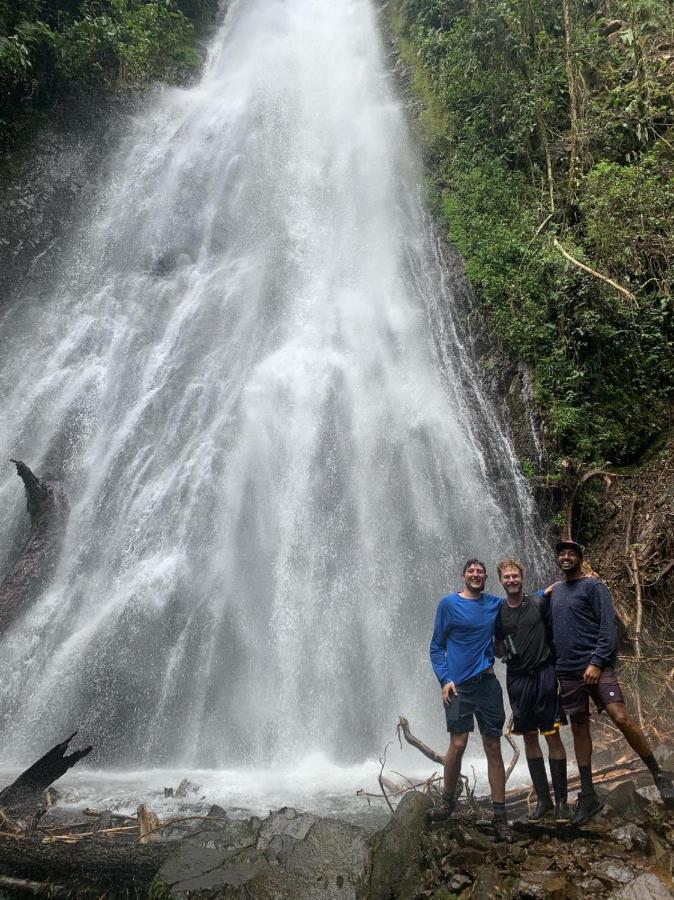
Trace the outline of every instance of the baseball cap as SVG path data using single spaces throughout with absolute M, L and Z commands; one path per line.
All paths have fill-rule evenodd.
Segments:
M 559 554 L 561 550 L 566 549 L 572 550 L 579 554 L 581 558 L 584 556 L 584 548 L 576 542 L 571 540 L 561 540 L 555 543 L 555 553 Z

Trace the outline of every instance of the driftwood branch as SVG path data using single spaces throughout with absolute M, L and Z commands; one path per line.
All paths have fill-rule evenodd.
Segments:
M 558 251 L 571 263 L 585 272 L 604 282 L 625 296 L 636 305 L 638 300 L 635 295 L 612 279 L 602 274 L 576 259 L 565 249 L 556 237 L 553 240 L 553 244 Z
M 505 783 L 506 783 L 514 770 L 519 760 L 520 754 L 520 750 L 516 743 L 512 738 L 513 714 L 511 713 L 504 735 L 505 739 L 512 749 L 513 753 L 511 760 L 505 772 Z
M 432 761 L 440 765 L 444 765 L 444 756 L 440 754 L 426 745 L 421 740 L 411 733 L 408 720 L 401 715 L 396 730 L 399 741 L 401 740 L 401 733 L 405 741 L 418 750 L 425 756 Z
M 66 495 L 58 481 L 47 476 L 43 479 L 38 478 L 23 461 L 11 460 L 16 466 L 17 474 L 23 481 L 27 507 L 31 524 L 30 532 L 16 560 L 0 584 L 0 634 L 8 628 L 43 585 L 57 558 L 69 512 L 69 505 Z
M 580 492 L 589 481 L 595 478 L 600 477 L 609 483 L 612 478 L 617 477 L 616 474 L 608 470 L 604 465 L 587 471 L 580 476 L 567 494 L 564 503 L 564 512 L 565 526 L 563 539 L 568 540 L 572 540 L 573 524 L 573 518 L 577 501 Z
M 43 803 L 43 792 L 55 781 L 63 775 L 80 760 L 92 751 L 91 745 L 67 754 L 70 743 L 77 733 L 76 731 L 64 741 L 56 745 L 22 773 L 18 777 L 14 782 L 0 791 L 0 807 L 11 817 L 27 812 L 31 814 L 35 811 L 35 807 Z

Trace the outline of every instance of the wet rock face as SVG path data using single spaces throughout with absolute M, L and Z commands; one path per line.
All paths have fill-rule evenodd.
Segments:
M 126 118 L 134 110 L 131 98 L 100 98 L 84 96 L 41 117 L 33 140 L 27 140 L 0 155 L 0 193 L 4 200 L 0 207 L 0 270 L 3 274 L 3 289 L 0 293 L 0 309 L 5 302 L 28 294 L 39 297 L 53 290 L 54 280 L 84 212 L 94 204 L 100 174 L 111 149 L 115 147 Z
M 284 808 L 270 814 L 264 821 L 254 817 L 244 822 L 228 821 L 220 828 L 201 832 L 183 841 L 162 867 L 153 884 L 151 896 L 154 900 L 169 898 L 208 898 L 214 900 L 280 900 L 284 898 L 296 900 L 355 900 L 369 860 L 368 837 L 364 829 L 334 820 L 322 818 L 290 808 Z

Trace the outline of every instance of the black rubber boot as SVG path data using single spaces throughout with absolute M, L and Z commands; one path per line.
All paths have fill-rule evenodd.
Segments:
M 547 815 L 553 811 L 554 807 L 551 796 L 543 757 L 537 757 L 535 758 L 527 758 L 528 765 L 532 781 L 533 786 L 537 796 L 537 802 L 535 807 L 528 817 L 528 821 L 535 824 L 541 822 Z
M 568 824 L 571 820 L 571 813 L 568 806 L 567 765 L 566 758 L 561 759 L 549 758 L 549 763 L 555 800 L 555 822 L 558 824 Z

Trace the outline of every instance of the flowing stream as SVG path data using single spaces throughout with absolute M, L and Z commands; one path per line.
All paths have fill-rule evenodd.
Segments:
M 161 90 L 135 117 L 102 185 L 95 214 L 84 222 L 50 299 L 10 304 L 0 322 L 0 392 L 3 402 L 0 460 L 24 458 L 39 474 L 51 469 L 63 479 L 73 508 L 63 553 L 45 591 L 0 642 L 0 725 L 6 761 L 23 763 L 76 728 L 93 745 L 98 766 L 284 769 L 315 753 L 330 767 L 356 766 L 380 754 L 402 712 L 430 743 L 444 742 L 444 721 L 426 653 L 436 602 L 457 580 L 463 558 L 477 553 L 491 565 L 502 553 L 517 551 L 534 566 L 541 560 L 531 503 L 507 437 L 481 391 L 447 270 L 423 208 L 417 160 L 379 35 L 376 10 L 365 0 L 234 0 L 212 42 L 203 77 L 190 88 Z M 1 487 L 0 564 L 7 565 L 25 520 L 20 482 L 3 462 Z

